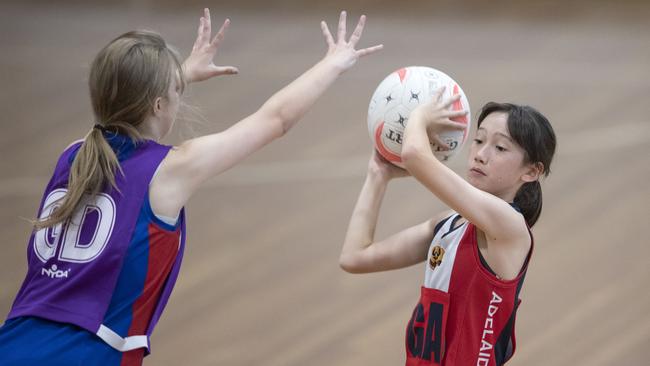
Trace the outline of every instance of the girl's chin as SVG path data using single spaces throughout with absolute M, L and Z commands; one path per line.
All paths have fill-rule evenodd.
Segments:
M 466 177 L 466 181 L 470 183 L 473 186 L 479 188 L 480 182 L 480 181 L 475 178 L 472 174 L 468 174 Z

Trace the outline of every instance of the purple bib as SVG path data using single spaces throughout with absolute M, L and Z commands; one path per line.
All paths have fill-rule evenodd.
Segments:
M 116 172 L 116 189 L 110 188 L 94 197 L 84 196 L 71 220 L 65 225 L 58 225 L 32 233 L 28 247 L 28 272 L 15 300 L 8 317 L 35 316 L 55 321 L 74 324 L 96 334 L 116 349 L 123 351 L 149 346 L 149 338 L 166 304 L 176 280 L 182 259 L 185 241 L 185 227 L 184 212 L 181 210 L 181 241 L 178 254 L 164 287 L 146 334 L 122 338 L 103 325 L 102 321 L 111 300 L 127 248 L 129 244 L 152 177 L 171 147 L 147 140 L 134 145 L 129 138 L 120 135 L 108 134 L 107 139 L 117 153 L 123 173 Z M 63 152 L 43 196 L 39 210 L 39 218 L 47 217 L 56 207 L 55 202 L 66 193 L 71 163 L 81 144 L 77 143 Z

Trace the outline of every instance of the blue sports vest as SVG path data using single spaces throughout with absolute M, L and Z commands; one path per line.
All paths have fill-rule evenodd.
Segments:
M 185 245 L 185 228 L 184 209 L 180 215 L 180 243 L 178 253 L 164 286 L 145 334 L 122 337 L 102 323 L 113 295 L 124 258 L 147 194 L 151 178 L 171 147 L 147 140 L 134 144 L 127 137 L 110 133 L 105 136 L 117 154 L 123 174 L 118 171 L 116 175 L 116 189 L 109 188 L 94 197 L 85 196 L 71 219 L 65 225 L 61 224 L 32 233 L 28 245 L 28 271 L 7 319 L 23 316 L 35 316 L 59 322 L 74 324 L 97 335 L 113 347 L 123 352 L 142 347 L 149 349 L 149 338 L 168 300 L 178 275 Z M 76 143 L 63 152 L 43 196 L 39 209 L 39 218 L 47 217 L 57 207 L 56 203 L 66 192 L 71 162 L 82 144 Z

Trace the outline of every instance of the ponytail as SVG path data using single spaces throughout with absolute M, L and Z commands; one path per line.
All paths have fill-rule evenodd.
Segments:
M 121 169 L 116 155 L 102 133 L 103 128 L 93 128 L 80 147 L 72 163 L 68 179 L 67 192 L 61 200 L 56 202 L 57 207 L 48 218 L 35 220 L 33 226 L 34 230 L 38 230 L 53 226 L 71 218 L 75 210 L 86 193 L 93 196 L 106 188 L 106 182 L 116 189 L 115 172 Z
M 38 230 L 56 225 L 70 219 L 85 195 L 93 196 L 111 187 L 117 190 L 116 181 L 116 172 L 121 170 L 118 159 L 109 142 L 112 134 L 126 135 L 135 143 L 143 139 L 139 129 L 151 112 L 156 98 L 168 96 L 168 90 L 173 76 L 177 75 L 180 79 L 181 91 L 185 85 L 182 69 L 182 65 L 176 52 L 170 48 L 158 33 L 147 31 L 132 31 L 119 36 L 103 48 L 93 60 L 88 81 L 92 106 L 95 118 L 100 124 L 94 126 L 78 150 L 70 168 L 66 195 L 55 203 L 56 209 L 46 218 L 33 220 L 33 229 Z
M 520 210 L 525 219 L 526 222 L 530 228 L 535 224 L 541 214 L 542 206 L 542 189 L 539 181 L 524 183 L 518 191 L 514 199 L 514 203 Z

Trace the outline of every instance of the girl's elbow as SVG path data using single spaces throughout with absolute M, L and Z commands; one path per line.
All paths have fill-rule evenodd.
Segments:
M 281 114 L 278 113 L 273 115 L 269 118 L 273 127 L 273 138 L 278 139 L 286 135 L 290 128 L 291 128 L 291 124 L 287 118 Z
M 272 100 L 270 100 L 262 106 L 258 112 L 260 115 L 262 120 L 266 121 L 267 125 L 272 128 L 272 138 L 277 139 L 283 137 L 293 125 L 292 121 L 293 121 L 291 114 L 287 110 L 287 108 Z
M 286 135 L 291 128 L 301 119 L 305 112 L 293 105 L 287 104 L 283 104 L 279 103 L 274 107 L 273 119 L 277 122 L 279 137 Z

